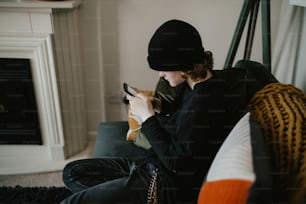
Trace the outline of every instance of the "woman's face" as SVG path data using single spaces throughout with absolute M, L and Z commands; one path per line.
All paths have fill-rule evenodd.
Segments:
M 164 78 L 165 79 L 169 82 L 170 86 L 174 87 L 180 84 L 186 80 L 182 77 L 182 72 L 180 71 L 160 71 L 159 74 L 159 76 Z

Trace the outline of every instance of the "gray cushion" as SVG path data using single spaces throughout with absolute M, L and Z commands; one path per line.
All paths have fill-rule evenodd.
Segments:
M 126 141 L 126 134 L 128 129 L 128 125 L 127 121 L 116 121 L 114 122 L 103 122 L 99 124 L 98 129 L 94 151 L 93 157 L 103 157 L 107 156 L 114 157 L 125 157 L 129 158 L 134 159 L 138 158 L 142 156 L 145 150 L 134 145 L 132 141 Z

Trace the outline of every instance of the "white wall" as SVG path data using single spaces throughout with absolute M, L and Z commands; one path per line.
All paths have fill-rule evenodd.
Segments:
M 141 0 L 118 0 L 119 30 L 119 54 L 120 76 L 121 82 L 125 81 L 139 87 L 146 89 L 153 89 L 158 77 L 158 73 L 149 69 L 146 59 L 147 55 L 147 45 L 154 31 L 164 22 L 170 19 L 177 18 L 188 22 L 194 25 L 199 31 L 201 35 L 205 49 L 210 50 L 214 53 L 215 63 L 215 69 L 222 69 L 234 31 L 244 0 L 225 1 L 223 0 L 193 0 L 189 1 L 183 0 Z M 254 43 L 252 59 L 261 61 L 261 19 L 259 17 L 256 37 Z M 242 57 L 242 48 L 237 55 L 240 60 Z M 275 9 L 280 9 L 272 5 L 274 15 Z M 242 39 L 241 48 L 245 47 Z
M 306 51 L 306 38 L 301 37 L 300 45 L 299 50 L 299 54 L 297 57 L 296 74 L 295 72 L 294 84 L 301 89 L 306 93 L 306 66 L 305 68 L 306 63 L 306 59 L 305 55 Z M 301 36 L 306 36 L 306 6 L 305 6 L 303 14 L 303 20 L 302 31 Z
M 275 44 L 274 51 L 272 57 L 272 72 L 277 78 L 280 82 L 288 84 L 292 84 L 306 92 L 306 71 L 305 66 L 306 60 L 305 56 L 306 46 L 306 40 L 305 36 L 306 28 L 306 1 L 294 0 L 288 2 L 288 0 L 282 0 L 281 14 L 279 18 L 280 25 L 278 28 Z M 303 2 L 305 6 L 301 6 Z M 294 2 L 294 4 L 290 4 Z
M 102 53 L 102 45 L 101 40 L 102 40 L 100 28 L 101 26 L 100 9 L 96 9 L 99 2 L 98 0 L 84 0 L 80 8 L 80 30 L 82 59 L 84 71 L 83 73 L 85 97 L 87 122 L 88 132 L 91 138 L 95 138 L 97 126 L 100 121 L 106 121 L 104 91 L 104 69 Z
M 215 67 L 220 69 L 223 65 L 240 11 L 243 0 L 230 1 L 218 0 L 194 0 L 190 1 L 180 0 L 156 0 L 152 1 L 148 0 L 141 1 L 137 0 L 119 0 L 119 24 L 120 32 L 119 36 L 120 64 L 123 69 L 121 69 L 121 80 L 132 83 L 137 86 L 149 89 L 154 87 L 158 73 L 149 69 L 146 61 L 147 53 L 147 45 L 154 31 L 164 22 L 174 18 L 186 21 L 195 26 L 200 32 L 205 49 L 213 51 L 215 58 Z M 135 77 L 136 73 L 144 77 Z
M 147 45 L 154 31 L 165 21 L 174 18 L 186 21 L 194 25 L 199 31 L 201 35 L 205 49 L 210 50 L 214 53 L 215 63 L 215 69 L 222 69 L 244 0 L 233 0 L 229 1 L 223 0 L 133 0 L 83 0 L 81 19 L 81 25 L 83 37 L 83 42 L 84 62 L 87 68 L 84 74 L 87 93 L 87 100 L 89 123 L 89 127 L 93 132 L 96 128 L 98 123 L 102 121 L 107 121 L 122 120 L 126 119 L 126 111 L 125 106 L 121 104 L 122 90 L 122 83 L 127 82 L 142 89 L 153 89 L 158 78 L 158 73 L 149 69 L 146 59 L 147 55 Z M 256 34 L 251 59 L 261 61 L 261 18 L 259 17 L 257 24 Z M 277 29 L 280 6 L 280 0 L 271 0 L 271 9 L 272 43 Z M 241 59 L 244 46 L 244 42 L 243 38 L 237 55 L 237 59 Z

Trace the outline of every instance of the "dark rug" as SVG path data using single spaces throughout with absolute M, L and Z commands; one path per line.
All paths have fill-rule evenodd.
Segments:
M 14 187 L 0 187 L 0 204 L 54 204 L 58 203 L 68 196 L 72 194 L 69 190 L 64 187 L 25 187 L 18 186 Z

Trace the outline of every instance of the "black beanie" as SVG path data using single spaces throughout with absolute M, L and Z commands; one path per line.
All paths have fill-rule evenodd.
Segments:
M 148 50 L 148 55 L 147 59 L 150 67 L 155 70 L 160 71 L 180 71 L 189 70 L 193 69 L 193 64 L 200 64 L 204 63 L 204 50 L 201 39 L 200 35 L 196 29 L 191 25 L 185 22 L 178 20 L 170 20 L 161 25 L 155 32 L 151 39 L 149 43 Z

